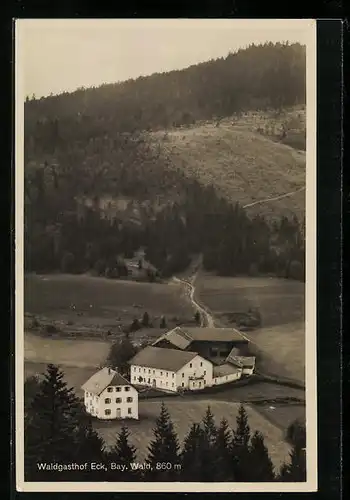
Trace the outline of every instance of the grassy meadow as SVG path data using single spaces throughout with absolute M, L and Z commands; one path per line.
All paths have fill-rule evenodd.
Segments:
M 203 273 L 196 280 L 196 296 L 203 304 L 209 308 L 221 326 L 230 326 L 229 314 L 235 312 L 247 312 L 250 307 L 260 310 L 262 321 L 261 328 L 244 334 L 252 341 L 252 348 L 259 360 L 259 370 L 265 373 L 293 379 L 301 382 L 305 382 L 305 327 L 304 284 L 296 281 L 265 277 L 261 278 L 227 277 L 219 277 Z
M 179 437 L 181 444 L 192 422 L 199 422 L 205 413 L 209 404 L 218 425 L 223 416 L 227 419 L 231 428 L 235 428 L 239 404 L 220 401 L 204 400 L 190 400 L 182 399 L 166 400 L 166 404 Z M 130 440 L 139 450 L 138 460 L 142 461 L 147 454 L 147 447 L 153 436 L 153 429 L 160 410 L 161 400 L 154 401 L 140 401 L 139 406 L 139 421 L 128 421 L 127 424 L 131 432 Z M 246 405 L 251 431 L 259 430 L 263 433 L 274 465 L 278 468 L 284 460 L 288 459 L 289 446 L 284 440 L 285 433 L 251 407 Z M 117 434 L 121 428 L 122 422 L 113 421 L 109 422 L 103 422 L 95 420 L 93 425 L 103 438 L 108 447 L 113 445 Z
M 133 319 L 141 317 L 146 310 L 155 326 L 159 325 L 161 315 L 165 316 L 170 327 L 179 319 L 192 319 L 194 311 L 186 297 L 182 285 L 175 283 L 168 284 L 144 283 L 93 277 L 85 275 L 67 275 L 63 274 L 47 275 L 36 275 L 32 274 L 26 276 L 24 285 L 25 295 L 24 306 L 25 312 L 69 325 L 73 331 L 76 326 L 83 327 L 87 330 L 102 329 L 116 329 L 117 325 L 130 324 Z M 71 309 L 71 304 L 75 304 L 75 310 Z

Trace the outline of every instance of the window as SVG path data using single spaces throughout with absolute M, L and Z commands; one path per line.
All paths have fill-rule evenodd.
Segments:
M 200 364 L 201 368 L 203 365 L 203 363 L 201 361 Z
M 206 370 L 204 370 L 204 375 L 206 375 Z
M 150 368 L 148 371 L 149 375 L 151 372 Z
M 134 376 L 134 381 L 138 380 L 137 379 L 137 376 Z
M 176 377 L 175 376 L 174 372 L 173 374 L 172 372 L 172 378 Z
M 121 403 L 122 402 L 122 398 L 116 398 L 115 402 L 117 403 Z
M 111 414 L 111 410 L 110 409 L 106 409 L 105 411 L 105 415 L 110 415 Z
M 184 382 L 182 382 L 182 387 L 184 387 Z
M 169 374 L 167 373 L 169 372 L 166 372 L 166 376 L 167 378 Z
M 146 373 L 146 368 L 143 369 L 144 373 Z
M 120 392 L 121 391 L 121 387 L 116 387 L 116 392 Z
M 166 382 L 166 386 L 168 386 L 168 382 Z
M 184 373 L 182 373 L 182 378 L 184 378 Z
M 111 403 L 111 399 L 109 398 L 105 398 L 105 404 L 110 404 Z
M 190 363 L 190 368 L 192 368 L 192 363 Z
M 155 374 L 155 370 L 153 370 L 153 374 Z
M 131 397 L 127 397 L 127 402 L 131 403 L 133 400 L 133 398 Z
M 132 409 L 130 408 L 128 408 L 128 414 L 132 414 Z
M 226 381 L 228 378 L 228 376 L 226 376 Z
M 130 387 L 128 386 L 126 386 L 125 389 L 126 392 L 130 391 Z
M 141 372 L 141 368 L 139 368 L 139 372 Z
M 172 387 L 174 387 L 174 385 L 176 384 L 172 383 Z
M 113 390 L 113 388 L 112 387 L 108 387 L 107 390 L 107 392 L 112 392 Z
M 160 373 L 161 377 L 163 374 L 162 370 Z

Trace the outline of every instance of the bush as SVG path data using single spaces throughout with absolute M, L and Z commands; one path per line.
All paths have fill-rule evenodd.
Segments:
M 47 327 L 45 328 L 47 333 L 58 333 L 60 330 L 54 325 L 49 324 L 49 325 L 45 326 Z

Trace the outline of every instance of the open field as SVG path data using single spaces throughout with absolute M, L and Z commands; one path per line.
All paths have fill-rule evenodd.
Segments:
M 201 273 L 196 282 L 196 296 L 204 305 L 208 307 L 215 317 L 219 326 L 230 326 L 227 313 L 238 312 L 245 312 L 251 307 L 259 309 L 262 319 L 262 327 L 245 334 L 252 342 L 252 350 L 258 357 L 258 367 L 261 372 L 305 382 L 305 342 L 304 301 L 304 284 L 296 281 L 273 278 L 235 278 L 219 277 Z
M 83 397 L 83 392 L 80 387 L 96 372 L 96 368 L 78 366 L 76 367 L 72 366 L 68 366 L 60 364 L 60 368 L 64 371 L 64 379 L 66 382 L 68 387 L 73 388 L 75 393 L 79 397 Z M 33 375 L 40 375 L 46 372 L 47 363 L 34 362 L 25 360 L 24 365 L 24 377 L 25 379 Z
M 198 123 L 192 126 L 153 133 L 151 137 L 154 147 L 159 148 L 161 154 L 170 159 L 174 166 L 183 170 L 190 176 L 196 177 L 205 185 L 214 185 L 219 193 L 231 201 L 237 201 L 243 205 L 293 192 L 305 186 L 305 151 L 302 150 L 305 145 L 305 111 L 301 109 L 292 109 L 278 116 L 272 112 L 249 113 L 240 117 L 222 120 L 218 125 L 214 122 Z M 300 217 L 305 212 L 305 192 L 299 192 L 294 195 L 250 208 L 249 212 L 271 216 L 277 213 L 287 215 L 296 214 Z M 287 136 L 282 143 L 279 138 L 282 124 L 287 128 Z
M 179 400 L 166 400 L 166 404 L 179 437 L 181 444 L 192 422 L 199 422 L 202 418 L 209 404 L 214 414 L 217 425 L 224 416 L 228 421 L 230 426 L 234 429 L 236 425 L 236 417 L 239 405 L 238 403 L 231 403 L 219 401 L 205 400 L 192 400 L 181 399 Z M 131 442 L 136 446 L 139 451 L 139 460 L 143 460 L 147 453 L 147 447 L 153 436 L 153 429 L 160 410 L 161 401 L 143 401 L 139 403 L 139 421 L 128 421 L 127 424 L 131 432 Z M 264 434 L 274 466 L 279 467 L 284 460 L 288 458 L 289 448 L 288 444 L 283 441 L 283 432 L 249 406 L 246 406 L 249 421 L 252 431 L 259 430 Z M 113 445 L 117 434 L 121 427 L 122 423 L 115 421 L 107 422 L 95 421 L 94 426 L 103 438 L 108 446 Z
M 86 330 L 101 329 L 118 330 L 118 325 L 131 323 L 134 318 L 140 318 L 146 310 L 157 326 L 161 315 L 165 315 L 169 327 L 175 325 L 176 319 L 193 319 L 193 310 L 189 301 L 185 298 L 183 287 L 175 283 L 169 284 L 140 283 L 118 280 L 112 280 L 82 275 L 70 275 L 59 274 L 55 275 L 26 275 L 25 280 L 25 299 L 24 306 L 25 312 L 65 324 L 69 323 L 73 330 L 84 326 Z M 70 309 L 71 304 L 75 304 L 75 310 Z

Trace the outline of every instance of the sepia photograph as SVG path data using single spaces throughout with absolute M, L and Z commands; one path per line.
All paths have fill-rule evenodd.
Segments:
M 316 261 L 316 20 L 156 19 L 20 19 L 15 21 L 15 158 L 16 307 L 15 362 L 16 483 L 18 491 L 213 492 L 300 492 L 317 491 Z

